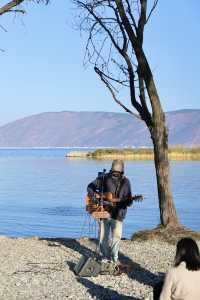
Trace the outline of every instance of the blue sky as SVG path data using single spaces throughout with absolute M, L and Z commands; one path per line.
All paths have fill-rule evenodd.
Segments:
M 0 24 L 4 26 L 8 32 L 0 31 L 0 47 L 6 51 L 0 53 L 0 76 L 1 98 L 1 112 L 0 125 L 30 115 L 48 111 L 61 111 L 65 110 L 84 111 L 122 111 L 113 101 L 109 93 L 98 79 L 92 68 L 83 68 L 83 61 L 85 40 L 81 37 L 79 32 L 74 30 L 72 25 L 74 12 L 70 0 L 52 0 L 49 6 L 29 4 L 25 6 L 27 12 L 26 16 L 19 16 L 9 15 L 0 17 Z M 165 111 L 189 108 L 200 108 L 200 74 L 200 2 L 196 0 L 160 0 L 156 11 L 146 29 L 145 42 L 145 48 L 153 70 L 161 100 Z M 0 5 L 6 2 L 0 0 Z

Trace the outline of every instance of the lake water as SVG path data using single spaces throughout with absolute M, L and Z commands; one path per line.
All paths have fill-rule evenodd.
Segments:
M 111 165 L 111 161 L 102 161 L 79 159 L 70 159 L 65 158 L 65 154 L 72 149 L 0 149 L 0 234 L 14 237 L 19 236 L 64 237 L 96 236 L 97 232 L 97 223 L 85 212 L 84 205 L 84 200 L 87 184 L 95 178 L 98 172 L 105 168 L 109 170 Z M 126 174 L 130 179 L 132 186 L 133 194 L 144 194 L 145 200 L 141 203 L 135 203 L 133 207 L 129 208 L 127 216 L 125 220 L 123 237 L 130 238 L 132 233 L 140 229 L 151 228 L 159 223 L 158 205 L 155 174 L 153 162 L 149 161 L 126 161 L 125 166 Z M 200 161 L 178 161 L 171 163 L 171 170 L 172 184 L 174 199 L 180 221 L 185 225 L 190 227 L 195 230 L 200 230 L 200 190 L 199 186 L 200 176 Z

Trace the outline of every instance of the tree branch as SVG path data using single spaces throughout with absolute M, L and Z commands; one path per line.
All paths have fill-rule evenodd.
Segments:
M 77 2 L 77 3 L 88 11 L 101 26 L 107 33 L 111 40 L 113 44 L 120 53 L 122 53 L 122 49 L 119 47 L 112 34 L 110 31 L 102 21 L 102 19 L 97 16 L 94 12 L 92 8 L 87 4 L 82 3 L 84 2 L 78 1 Z
M 0 8 L 0 16 L 4 14 L 5 13 L 12 11 L 12 9 L 22 3 L 24 0 L 14 0 L 10 2 Z
M 141 9 L 140 16 L 138 23 L 137 35 L 140 43 L 142 47 L 143 42 L 144 28 L 144 27 L 146 23 L 146 18 L 147 4 L 147 0 L 140 0 Z
M 128 54 L 124 55 L 124 58 L 126 62 L 127 63 L 129 76 L 130 88 L 131 102 L 132 104 L 135 108 L 140 114 L 141 116 L 142 114 L 142 108 L 138 101 L 136 100 L 135 89 L 135 76 L 132 64 L 131 65 L 131 61 L 128 55 L 126 55 Z
M 109 83 L 104 77 L 103 73 L 99 68 L 95 67 L 94 69 L 97 74 L 98 74 L 100 78 L 104 83 L 110 92 L 115 102 L 123 108 L 126 112 L 139 119 L 142 120 L 140 116 L 141 115 L 136 114 L 125 106 L 120 100 L 118 100 L 113 89 Z
M 137 27 L 135 19 L 132 13 L 130 4 L 129 0 L 126 0 L 126 2 L 128 9 L 127 10 L 130 17 L 133 23 L 133 25 L 136 31 L 137 31 Z
M 0 27 L 4 32 L 8 32 L 6 28 L 0 24 Z
M 134 49 L 135 49 L 135 46 L 139 44 L 138 43 L 136 35 L 132 28 L 132 27 L 129 20 L 127 16 L 126 17 L 125 9 L 121 0 L 115 0 L 116 5 L 119 12 L 119 14 L 128 36 Z
M 96 66 L 94 67 L 96 68 L 100 71 L 98 72 L 101 72 L 103 76 L 107 78 L 107 79 L 117 83 L 118 84 L 122 85 L 123 86 L 129 87 L 130 86 L 126 84 L 127 82 L 127 80 L 120 80 L 110 76 L 106 74 Z
M 110 6 L 113 10 L 115 14 L 117 23 L 119 25 L 123 38 L 123 43 L 122 52 L 125 52 L 123 53 L 127 52 L 128 42 L 128 41 L 125 30 L 124 29 L 123 25 L 121 21 L 117 10 L 109 3 L 109 8 Z
M 22 13 L 24 14 L 25 12 L 25 10 L 18 9 L 14 9 L 13 11 L 13 8 L 18 6 L 19 5 L 26 0 L 13 0 L 9 2 L 0 8 L 0 16 L 4 14 L 9 12 Z M 48 4 L 50 0 L 43 0 L 45 1 L 40 0 L 36 0 L 37 3 L 42 2 L 46 2 L 44 3 Z
M 21 9 L 13 9 L 6 12 L 8 13 L 12 12 L 15 13 L 20 13 L 24 14 L 27 12 L 25 10 Z
M 146 24 L 148 22 L 151 16 L 157 5 L 159 0 L 155 0 L 152 8 L 150 11 L 150 12 L 146 20 Z
M 144 117 L 146 123 L 149 128 L 152 127 L 153 122 L 152 121 L 152 117 L 147 106 L 145 92 L 144 79 L 140 76 L 138 76 L 139 80 L 138 79 L 139 83 L 140 99 L 141 104 L 143 109 L 143 113 L 145 117 L 145 119 Z

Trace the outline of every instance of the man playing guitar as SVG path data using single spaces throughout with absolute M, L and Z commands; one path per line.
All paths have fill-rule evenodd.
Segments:
M 104 173 L 104 172 L 88 185 L 87 190 L 89 198 L 92 199 L 100 197 L 101 199 L 103 196 L 103 203 L 102 207 L 108 212 L 108 217 L 103 218 L 100 223 L 99 238 L 100 251 L 105 259 L 111 260 L 115 263 L 118 263 L 118 258 L 119 246 L 122 235 L 122 229 L 123 221 L 125 218 L 127 210 L 127 207 L 131 205 L 133 200 L 131 190 L 130 182 L 128 178 L 124 176 L 124 165 L 123 161 L 117 159 L 112 162 L 111 169 L 109 173 Z M 111 243 L 109 246 L 109 236 L 111 232 Z

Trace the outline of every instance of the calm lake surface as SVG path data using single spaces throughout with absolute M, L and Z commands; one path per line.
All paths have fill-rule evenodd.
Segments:
M 65 158 L 65 154 L 72 149 L 0 149 L 0 234 L 14 237 L 19 236 L 64 237 L 96 236 L 97 232 L 97 223 L 85 212 L 84 205 L 87 184 L 95 178 L 98 172 L 105 168 L 109 170 L 111 165 L 111 161 L 102 161 L 79 159 L 70 159 Z M 158 205 L 155 174 L 153 162 L 149 161 L 126 161 L 125 166 L 126 174 L 129 178 L 132 184 L 132 189 L 134 194 L 144 194 L 145 200 L 141 203 L 134 203 L 134 206 L 129 209 L 125 222 L 123 236 L 129 239 L 132 233 L 140 229 L 151 228 L 159 223 Z M 190 227 L 195 230 L 200 230 L 200 161 L 178 161 L 176 162 L 171 162 L 171 173 L 173 194 L 175 203 L 180 220 L 183 224 Z

